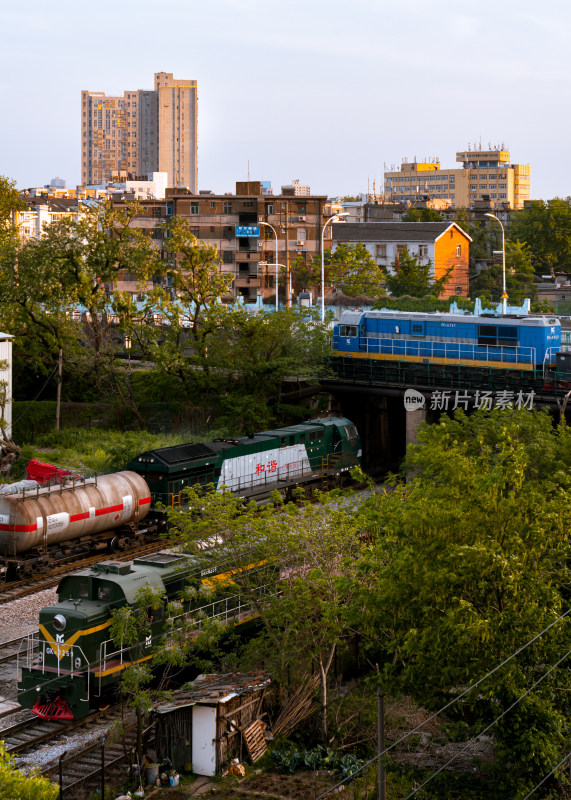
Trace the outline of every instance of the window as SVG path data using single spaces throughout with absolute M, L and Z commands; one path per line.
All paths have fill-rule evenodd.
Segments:
M 224 208 L 223 213 L 226 214 L 232 214 L 232 203 L 230 202 L 224 202 Z
M 386 258 L 386 245 L 384 244 L 377 244 L 376 247 L 376 257 L 379 258 Z
M 233 252 L 231 251 L 223 251 L 222 256 L 223 263 L 228 264 L 232 264 L 233 262 Z
M 298 228 L 297 231 L 297 239 L 300 240 L 305 241 L 307 237 L 307 232 L 306 228 Z
M 357 438 L 358 434 L 357 430 L 355 426 L 356 425 L 349 425 L 345 426 L 345 433 L 348 439 L 353 439 Z
M 190 226 L 189 230 L 192 235 L 198 238 L 199 236 L 199 226 Z
M 199 203 L 197 202 L 191 202 L 190 205 L 190 214 L 193 215 L 198 215 L 199 213 Z
M 340 336 L 347 337 L 357 337 L 357 326 L 340 325 L 339 332 Z
M 457 286 L 455 291 L 457 296 L 460 296 L 462 293 L 462 287 L 458 286 Z
M 460 257 L 461 255 L 461 245 L 457 245 L 456 250 L 456 257 Z
M 273 215 L 274 211 L 273 204 L 268 204 L 270 203 L 266 204 L 265 211 L 266 215 Z
M 162 217 L 162 208 L 160 207 L 153 207 L 152 210 L 152 216 L 156 218 L 158 218 Z
M 78 585 L 77 594 L 78 598 L 85 599 L 89 599 L 89 583 L 82 583 Z
M 424 333 L 423 327 L 424 328 L 423 324 L 419 323 L 413 323 L 411 327 L 412 329 L 412 334 L 415 335 L 423 335 Z
M 297 209 L 297 213 L 302 215 L 306 214 L 306 204 L 304 203 L 298 203 Z
M 428 256 L 428 245 L 419 245 L 419 257 L 422 258 L 427 258 Z

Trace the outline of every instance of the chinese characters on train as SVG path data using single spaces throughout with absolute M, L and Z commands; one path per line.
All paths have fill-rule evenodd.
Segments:
M 488 410 L 492 408 L 503 409 L 510 408 L 531 410 L 533 406 L 533 400 L 536 393 L 532 390 L 528 392 L 503 390 L 497 392 L 477 390 L 471 393 L 467 391 L 432 391 L 430 402 L 430 409 L 443 411 L 454 410 L 460 408 L 466 410 L 470 408 Z

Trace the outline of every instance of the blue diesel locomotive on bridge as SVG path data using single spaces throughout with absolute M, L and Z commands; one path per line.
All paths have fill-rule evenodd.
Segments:
M 562 347 L 561 322 L 553 315 L 529 315 L 529 300 L 520 308 L 508 309 L 511 313 L 483 310 L 477 300 L 474 313 L 459 311 L 454 303 L 449 313 L 429 313 L 382 310 L 344 312 L 334 327 L 332 365 L 339 380 L 401 387 L 412 386 L 422 389 L 446 388 L 483 389 L 526 388 L 535 392 L 559 395 L 571 388 L 571 354 Z
M 559 318 L 545 316 L 512 315 L 447 313 L 426 313 L 380 310 L 363 312 L 344 312 L 338 324 L 334 326 L 333 356 L 394 361 L 506 369 L 533 370 L 555 366 L 557 354 L 561 348 L 561 327 Z

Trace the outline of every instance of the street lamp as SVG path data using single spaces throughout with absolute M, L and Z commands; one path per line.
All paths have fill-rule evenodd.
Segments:
M 325 317 L 325 305 L 324 301 L 325 283 L 325 273 L 324 250 L 324 237 L 325 229 L 329 223 L 331 223 L 339 218 L 348 216 L 350 212 L 340 212 L 330 217 L 322 227 L 321 238 L 321 320 L 324 321 Z
M 260 221 L 259 224 L 269 227 L 272 231 L 275 237 L 275 279 L 276 301 L 276 312 L 279 308 L 278 299 L 278 267 L 280 266 L 278 263 L 278 236 L 276 231 L 274 227 L 270 224 L 266 222 Z
M 506 289 L 506 273 L 505 250 L 505 237 L 504 226 L 499 218 L 495 214 L 487 213 L 484 215 L 495 219 L 500 224 L 502 232 L 502 267 L 503 283 L 502 306 L 502 312 L 505 316 L 507 313 L 507 299 L 508 297 Z

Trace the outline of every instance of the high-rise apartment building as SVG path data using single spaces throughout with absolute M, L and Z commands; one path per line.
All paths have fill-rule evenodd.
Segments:
M 517 210 L 523 208 L 525 201 L 530 199 L 530 165 L 511 164 L 509 152 L 499 147 L 487 150 L 468 150 L 456 153 L 456 161 L 462 163 L 462 168 L 450 169 L 441 169 L 439 161 L 427 162 L 403 162 L 399 171 L 384 172 L 385 195 L 388 199 L 396 201 L 414 201 L 423 195 L 429 194 L 431 198 L 440 198 L 449 201 L 452 207 L 464 207 L 469 208 L 478 200 L 482 200 L 485 196 L 494 201 L 494 206 Z
M 81 105 L 82 123 L 82 185 L 105 183 L 114 179 L 125 179 L 131 176 L 146 176 L 152 172 L 167 172 L 168 185 L 175 188 L 187 187 L 191 193 L 197 192 L 197 85 L 195 80 L 176 80 L 171 73 L 155 73 L 154 90 L 128 90 L 121 96 L 107 96 L 101 92 L 82 91 Z

